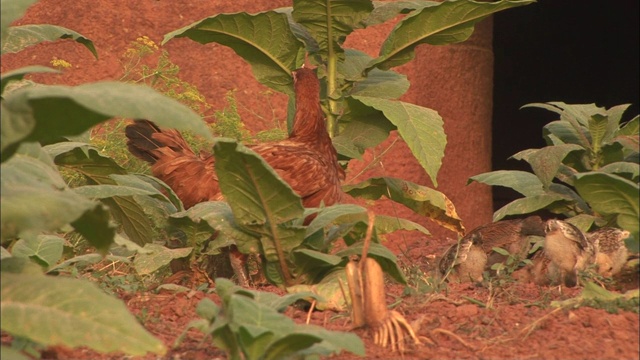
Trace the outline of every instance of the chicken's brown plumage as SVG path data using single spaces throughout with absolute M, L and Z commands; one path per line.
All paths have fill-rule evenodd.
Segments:
M 259 154 L 292 188 L 301 197 L 304 207 L 317 207 L 323 203 L 328 206 L 339 202 L 343 197 L 340 182 L 344 177 L 344 172 L 337 162 L 337 153 L 326 130 L 325 119 L 320 106 L 320 85 L 315 73 L 310 68 L 303 68 L 293 71 L 296 106 L 293 129 L 288 139 L 248 146 Z M 125 132 L 128 139 L 127 145 L 131 153 L 137 157 L 151 163 L 153 175 L 169 185 L 187 208 L 204 201 L 221 199 L 220 191 L 214 165 L 215 158 L 212 154 L 204 152 L 196 155 L 177 130 L 161 129 L 148 120 L 137 120 L 132 124 L 127 126 Z

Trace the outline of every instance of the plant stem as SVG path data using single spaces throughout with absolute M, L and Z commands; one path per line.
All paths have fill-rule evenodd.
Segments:
M 337 57 L 334 51 L 332 25 L 331 0 L 325 0 L 326 4 L 327 14 L 326 18 L 327 24 L 327 44 L 328 48 L 327 71 L 327 94 L 328 108 L 329 110 L 327 116 L 327 131 L 332 139 L 336 134 L 336 127 L 337 101 L 333 98 L 335 94 L 336 88 Z

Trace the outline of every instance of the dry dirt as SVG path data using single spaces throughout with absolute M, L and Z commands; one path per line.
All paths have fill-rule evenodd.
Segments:
M 388 283 L 387 304 L 398 304 L 395 308 L 412 324 L 423 344 L 419 345 L 410 344 L 403 355 L 376 346 L 366 329 L 353 329 L 365 342 L 367 359 L 617 359 L 637 359 L 639 355 L 639 316 L 635 312 L 623 311 L 613 314 L 601 309 L 582 307 L 575 309 L 556 308 L 549 305 L 551 301 L 573 298 L 581 292 L 580 288 L 541 287 L 530 283 L 508 281 L 501 285 L 496 282 L 479 286 L 471 284 L 448 284 L 444 291 L 403 296 L 404 286 Z M 197 360 L 226 358 L 224 353 L 212 346 L 210 339 L 203 340 L 203 334 L 195 330 L 190 330 L 185 340 L 176 347 L 171 347 L 190 321 L 196 319 L 195 307 L 204 296 L 221 303 L 215 294 L 206 295 L 202 292 L 175 293 L 159 292 L 120 293 L 120 297 L 151 333 L 163 340 L 170 350 L 163 359 L 193 359 Z M 310 322 L 331 330 L 352 331 L 351 322 L 347 313 L 322 312 L 316 311 L 311 314 Z M 401 257 L 401 263 L 413 265 L 418 275 L 426 279 L 434 263 L 426 258 L 431 255 L 429 246 L 412 248 Z M 66 349 L 59 347 L 48 350 L 48 356 L 57 359 L 122 359 L 122 355 L 102 355 L 86 349 Z M 639 286 L 637 270 L 618 278 L 616 288 L 622 291 Z M 291 306 L 285 313 L 299 323 L 305 323 L 309 312 Z M 343 353 L 330 358 L 343 360 L 361 358 L 348 353 Z M 258 290 L 282 293 L 278 288 L 265 287 Z M 158 356 L 149 355 L 142 359 L 156 359 Z M 435 343 L 429 345 L 425 338 Z
M 375 346 L 365 330 L 354 330 L 365 341 L 368 359 L 618 359 L 637 359 L 639 355 L 639 315 L 633 312 L 608 313 L 604 310 L 585 307 L 571 310 L 551 308 L 550 301 L 570 298 L 579 293 L 581 289 L 557 289 L 513 282 L 502 286 L 481 287 L 465 284 L 451 284 L 436 296 L 426 294 L 401 297 L 403 286 L 389 284 L 387 303 L 399 302 L 396 309 L 417 327 L 419 336 L 431 339 L 436 344 L 413 346 L 402 356 Z M 29 11 L 23 23 L 53 23 L 71 28 L 91 38 L 98 44 L 101 61 L 94 60 L 86 49 L 72 42 L 39 45 L 22 53 L 5 55 L 2 59 L 2 72 L 28 65 L 48 65 L 54 54 L 74 65 L 74 69 L 56 77 L 34 76 L 34 80 L 74 85 L 91 81 L 120 78 L 121 65 L 118 60 L 129 42 L 142 35 L 148 35 L 158 43 L 161 35 L 205 16 L 186 3 L 182 13 L 164 17 L 157 15 L 151 23 L 136 16 L 135 8 L 127 2 L 102 3 L 96 7 L 77 8 L 79 2 L 68 2 L 63 8 L 52 1 L 45 1 Z M 120 294 L 121 298 L 151 333 L 163 340 L 170 349 L 165 359 L 206 359 L 225 358 L 224 353 L 216 349 L 196 331 L 191 331 L 183 343 L 173 349 L 173 343 L 190 321 L 195 319 L 195 306 L 206 295 L 217 301 L 215 296 L 193 291 L 189 293 L 141 292 Z M 400 256 L 403 265 L 426 272 L 433 267 L 433 256 L 441 253 L 453 240 L 443 239 L 400 236 L 398 241 L 387 245 Z M 187 80 L 202 88 L 210 82 L 212 74 L 204 74 L 202 65 L 207 55 L 198 46 L 188 49 L 196 59 L 179 64 Z M 44 357 L 63 359 L 122 359 L 123 355 L 100 355 L 84 349 L 51 348 Z M 348 315 L 328 312 L 313 312 L 311 322 L 334 330 L 350 330 Z M 225 91 L 251 79 L 250 71 L 247 67 L 244 73 L 216 74 L 223 79 L 215 93 L 206 94 L 209 100 L 222 99 Z M 111 30 L 91 27 L 95 19 L 106 17 L 122 18 L 122 23 Z M 166 14 L 167 1 L 146 1 L 146 10 Z M 623 289 L 638 288 L 637 270 L 619 284 Z M 286 313 L 301 324 L 307 317 L 306 311 L 290 308 Z M 178 40 L 172 45 L 171 52 L 187 52 L 187 41 Z M 251 102 L 251 95 L 240 91 L 239 101 Z M 342 353 L 332 359 L 352 359 L 357 357 Z M 284 108 L 284 99 L 276 99 L 275 108 Z M 254 104 L 257 111 L 271 111 Z M 254 130 L 268 126 L 260 123 Z M 216 13 L 214 4 L 209 14 Z M 478 306 L 478 301 L 488 306 Z M 269 119 L 270 113 L 262 116 Z

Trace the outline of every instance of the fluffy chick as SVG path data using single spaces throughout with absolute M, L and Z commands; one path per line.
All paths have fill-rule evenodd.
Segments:
M 449 247 L 439 262 L 439 269 L 441 274 L 445 275 L 450 268 L 451 270 L 447 278 L 450 282 L 482 282 L 484 269 L 487 262 L 487 255 L 482 247 L 482 238 L 479 233 L 472 232 L 460 240 L 460 242 Z
M 598 266 L 598 273 L 603 276 L 610 277 L 619 273 L 626 262 L 628 257 L 628 251 L 626 246 L 624 240 L 630 236 L 629 231 L 619 229 L 610 227 L 605 227 L 587 234 L 587 237 L 590 242 L 598 244 L 598 250 L 596 254 L 595 262 Z
M 548 220 L 545 225 L 545 235 L 544 254 L 550 261 L 547 271 L 551 274 L 551 270 L 558 269 L 561 282 L 568 287 L 574 287 L 577 283 L 577 277 L 578 271 L 584 270 L 590 264 L 594 262 L 598 244 L 590 242 L 583 232 L 575 226 L 567 222 L 555 220 Z

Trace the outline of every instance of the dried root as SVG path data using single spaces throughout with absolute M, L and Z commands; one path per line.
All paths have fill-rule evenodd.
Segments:
M 355 327 L 368 326 L 373 333 L 374 343 L 383 347 L 391 346 L 392 351 L 398 351 L 402 353 L 405 351 L 405 343 L 409 337 L 416 345 L 421 343 L 411 326 L 401 314 L 394 310 L 388 311 L 385 299 L 385 290 L 383 274 L 381 267 L 375 260 L 366 257 L 368 245 L 370 241 L 373 227 L 374 214 L 369 212 L 369 226 L 363 249 L 363 254 L 359 263 L 351 261 L 346 265 L 347 279 L 350 293 L 352 308 L 352 320 Z

